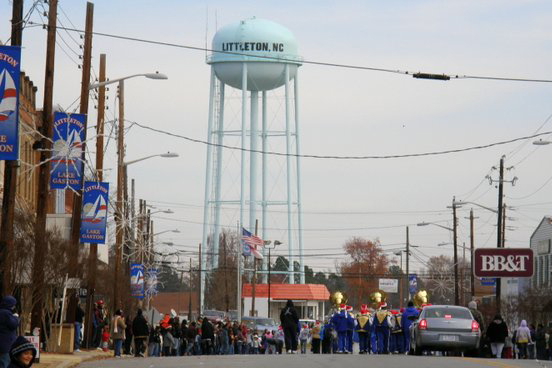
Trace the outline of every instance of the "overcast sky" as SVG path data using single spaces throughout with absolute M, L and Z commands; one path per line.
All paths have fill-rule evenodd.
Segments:
M 199 47 L 209 44 L 217 28 L 253 16 L 270 19 L 290 29 L 297 39 L 300 54 L 307 60 L 402 70 L 461 75 L 551 79 L 552 41 L 552 4 L 548 1 L 333 1 L 95 1 L 94 31 Z M 332 268 L 344 242 L 354 236 L 380 240 L 387 250 L 404 246 L 406 225 L 410 224 L 410 242 L 419 246 L 411 267 L 418 269 L 428 256 L 441 254 L 452 255 L 452 245 L 436 246 L 452 240 L 450 232 L 436 226 L 416 227 L 416 223 L 429 220 L 452 227 L 451 197 L 497 207 L 497 190 L 484 179 L 487 174 L 498 177 L 491 169 L 506 154 L 507 178 L 519 177 L 515 186 L 505 185 L 505 202 L 510 205 L 506 246 L 527 248 L 530 235 L 544 215 L 551 215 L 552 146 L 536 146 L 530 140 L 481 150 L 430 157 L 378 160 L 302 160 L 305 262 L 317 270 Z M 551 130 L 552 84 L 468 79 L 445 81 L 418 80 L 406 75 L 305 64 L 300 69 L 301 153 L 325 155 L 380 155 L 428 152 L 482 145 Z M 97 74 L 100 53 L 107 53 L 107 75 L 112 78 L 157 70 L 170 76 L 165 82 L 136 78 L 125 83 L 125 117 L 129 120 L 196 139 L 206 139 L 208 95 L 210 68 L 205 62 L 205 52 L 94 36 L 93 65 Z M 171 150 L 181 155 L 175 159 L 152 159 L 129 167 L 129 176 L 136 179 L 137 196 L 161 208 L 170 208 L 177 213 L 155 219 L 155 232 L 178 228 L 181 234 L 161 234 L 159 241 L 171 241 L 194 251 L 201 240 L 206 146 L 133 127 L 126 134 L 127 160 Z M 80 39 L 76 33 L 59 31 L 54 88 L 54 102 L 72 110 L 80 92 Z M 38 106 L 42 105 L 44 77 L 46 30 L 32 25 L 24 30 L 22 68 L 38 87 Z M 496 215 L 476 207 L 476 247 L 496 247 Z M 59 25 L 83 29 L 86 3 L 79 0 L 60 0 Z M 10 33 L 11 1 L 0 0 L 0 40 L 5 43 Z M 459 242 L 469 244 L 468 205 L 459 209 Z M 107 118 L 113 119 L 116 87 L 109 90 Z M 115 169 L 114 140 L 109 141 L 106 166 Z M 42 5 L 29 18 L 41 24 Z M 116 170 L 107 171 L 106 179 L 115 187 Z M 229 180 L 228 191 L 239 189 L 239 182 Z M 96 113 L 91 102 L 90 123 L 95 126 Z M 225 218 L 223 224 L 234 225 L 236 219 Z M 285 146 L 272 145 L 274 151 L 285 151 Z M 285 240 L 285 230 L 272 235 Z M 25 13 L 34 2 L 25 1 Z M 283 175 L 280 168 L 270 175 Z M 272 227 L 286 227 L 285 221 Z M 285 247 L 274 252 L 285 254 Z

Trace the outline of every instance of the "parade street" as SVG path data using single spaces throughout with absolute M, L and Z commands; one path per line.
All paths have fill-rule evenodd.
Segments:
M 112 359 L 90 362 L 81 364 L 78 368 L 124 368 L 128 367 L 161 368 L 183 367 L 192 368 L 257 368 L 261 366 L 265 368 L 292 368 L 296 367 L 307 368 L 333 368 L 337 367 L 356 368 L 364 367 L 377 368 L 427 368 L 456 367 L 461 368 L 484 367 L 498 367 L 503 368 L 526 367 L 552 368 L 552 362 L 541 362 L 534 360 L 504 360 L 456 357 L 441 357 L 425 356 L 421 357 L 400 355 L 317 355 L 311 354 L 299 355 L 256 355 L 204 356 L 157 358 L 144 358 Z

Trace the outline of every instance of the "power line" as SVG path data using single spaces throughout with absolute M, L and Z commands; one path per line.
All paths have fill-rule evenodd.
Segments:
M 405 154 L 377 155 L 350 156 L 330 155 L 299 154 L 270 151 L 255 150 L 222 144 L 213 143 L 160 129 L 151 127 L 134 121 L 129 121 L 134 125 L 147 130 L 166 135 L 186 140 L 191 142 L 234 150 L 241 151 L 287 157 L 287 156 L 304 158 L 323 159 L 352 160 L 383 159 L 392 159 L 407 158 L 442 155 L 476 150 L 480 150 L 534 138 L 545 135 L 552 134 L 552 131 L 514 138 L 509 140 L 495 142 L 483 145 L 479 145 L 456 149 Z
M 452 79 L 472 79 L 502 81 L 527 82 L 552 83 L 552 79 L 536 78 L 538 79 L 529 78 L 507 77 L 468 75 L 450 75 L 431 73 L 424 73 L 401 70 L 379 67 L 367 66 L 339 63 L 327 62 L 304 59 L 291 59 L 280 57 L 275 57 L 264 55 L 254 55 L 247 53 L 215 50 L 205 47 L 199 47 L 162 41 L 150 40 L 141 38 L 94 31 L 94 35 L 136 42 L 165 46 L 204 52 L 210 52 L 220 54 L 226 54 L 238 56 L 247 56 L 259 59 L 276 60 L 280 62 L 285 61 L 296 63 L 333 67 L 388 73 L 412 76 L 416 78 L 449 80 Z M 57 28 L 80 33 L 85 33 L 81 29 L 57 26 Z M 47 24 L 39 24 L 47 28 Z

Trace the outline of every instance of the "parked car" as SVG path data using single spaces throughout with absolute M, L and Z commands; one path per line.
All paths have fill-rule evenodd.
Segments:
M 256 330 L 261 334 L 265 329 L 273 331 L 277 330 L 278 326 L 272 318 L 262 317 L 256 317 L 242 316 L 242 322 L 244 322 L 249 329 Z
M 480 327 L 476 321 L 468 308 L 459 306 L 437 305 L 433 305 L 424 307 L 417 320 L 413 322 L 410 328 L 410 354 L 421 355 L 424 350 L 443 351 L 458 351 L 462 352 L 478 348 L 480 343 Z
M 204 310 L 203 316 L 212 322 L 218 322 L 224 320 L 226 316 L 226 313 L 222 311 L 212 310 Z
M 237 321 L 238 317 L 238 315 L 237 310 L 229 310 L 227 314 L 227 318 L 231 321 Z

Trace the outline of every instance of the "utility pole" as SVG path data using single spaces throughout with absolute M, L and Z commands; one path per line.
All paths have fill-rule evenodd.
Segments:
M 502 209 L 503 213 L 502 216 L 502 245 L 503 249 L 505 247 L 505 243 L 506 219 L 506 208 L 507 206 L 504 202 Z
M 57 0 L 49 0 L 46 59 L 44 93 L 41 134 L 42 138 L 40 144 L 40 161 L 38 182 L 37 209 L 35 228 L 35 242 L 32 273 L 32 295 L 31 332 L 35 327 L 42 328 L 43 310 L 45 292 L 44 281 L 44 269 L 45 259 L 44 255 L 48 251 L 46 237 L 46 223 L 48 199 L 48 194 L 50 174 L 50 165 L 49 160 L 51 156 L 52 143 L 51 142 L 53 127 L 53 110 L 52 106 L 53 100 L 54 67 L 55 63 L 56 32 L 57 16 Z
M 120 305 L 119 287 L 121 287 L 120 280 L 122 257 L 122 251 L 124 230 L 123 225 L 123 204 L 124 158 L 124 81 L 122 80 L 118 83 L 119 89 L 119 107 L 118 130 L 118 154 L 117 177 L 117 188 L 116 211 L 115 215 L 116 225 L 115 265 L 114 270 L 115 273 L 114 292 L 114 310 L 118 309 Z
M 459 293 L 458 266 L 458 254 L 457 250 L 458 246 L 457 241 L 457 222 L 456 205 L 456 201 L 454 196 L 453 198 L 452 206 L 453 212 L 453 238 L 454 246 L 454 289 L 455 305 L 460 305 Z
M 201 300 L 201 296 L 202 292 L 201 287 L 201 277 L 202 269 L 201 265 L 202 255 L 202 246 L 200 242 L 199 244 L 199 254 L 198 273 L 198 300 Z M 202 307 L 200 302 L 199 310 L 199 314 L 201 314 L 203 311 L 203 305 Z
M 14 241 L 14 222 L 15 202 L 17 186 L 17 180 L 19 160 L 6 160 L 4 166 L 4 178 L 1 219 L 0 232 L 0 296 L 4 296 L 11 293 L 11 268 L 13 255 Z M 23 17 L 23 0 L 13 0 L 12 17 L 11 46 L 22 46 Z M 19 114 L 19 110 L 15 113 Z
M 406 230 L 406 281 L 407 289 L 406 287 L 408 298 L 406 299 L 410 300 L 411 298 L 409 284 L 409 258 L 410 252 L 409 247 L 410 249 L 409 236 L 409 228 L 407 225 Z
M 224 271 L 225 293 L 225 310 L 228 314 L 229 308 L 229 298 L 228 287 L 227 266 L 227 262 L 226 241 L 226 234 L 224 233 L 222 234 L 223 238 L 223 245 L 224 259 L 223 263 Z
M 83 134 L 84 138 L 81 148 L 82 149 L 81 158 L 82 169 L 79 186 L 79 190 L 73 196 L 73 203 L 71 223 L 71 234 L 69 256 L 69 264 L 68 273 L 70 278 L 78 277 L 79 271 L 79 267 L 78 260 L 80 248 L 80 228 L 81 222 L 82 200 L 86 155 L 87 124 L 88 116 L 84 120 Z M 87 2 L 85 26 L 84 46 L 80 103 L 79 113 L 87 115 L 89 102 L 89 90 L 91 63 L 92 41 L 93 21 L 94 3 Z M 73 289 L 68 300 L 67 319 L 67 323 L 74 323 L 78 295 Z
M 253 318 L 255 315 L 255 310 L 256 290 L 256 279 L 257 271 L 256 273 L 257 265 L 257 259 L 258 258 L 254 257 L 253 264 L 253 268 L 252 289 L 252 301 L 250 314 Z M 255 220 L 255 236 L 257 236 L 258 228 L 258 220 Z M 291 258 L 290 261 L 291 263 Z
M 470 275 L 471 293 L 471 297 L 473 301 L 475 297 L 475 290 L 474 269 L 474 246 L 475 248 L 474 241 L 474 218 L 473 209 L 470 209 L 470 251 L 471 249 L 470 256 L 470 260 L 471 270 Z
M 504 171 L 504 160 L 505 156 L 502 156 L 500 160 L 499 174 L 498 193 L 498 198 L 497 217 L 498 215 L 497 224 L 497 248 L 501 248 L 503 246 L 502 239 L 502 229 L 503 201 L 503 193 Z M 496 306 L 497 314 L 501 314 L 501 278 L 496 278 Z
M 188 322 L 191 323 L 192 319 L 192 259 L 190 256 L 189 263 L 189 291 L 188 296 L 189 294 L 188 313 Z
M 100 86 L 98 93 L 97 120 L 96 131 L 96 177 L 98 182 L 103 182 L 103 161 L 104 139 L 105 94 L 105 86 Z M 98 251 L 97 244 L 91 242 L 90 247 L 90 252 L 88 261 L 88 280 L 87 303 L 86 307 L 87 315 L 86 321 L 92 321 L 94 317 L 94 311 L 93 307 L 95 295 L 97 265 Z M 100 54 L 99 83 L 106 81 L 106 54 Z M 93 332 L 93 328 L 92 323 L 86 323 L 86 344 L 87 348 L 91 347 Z

